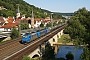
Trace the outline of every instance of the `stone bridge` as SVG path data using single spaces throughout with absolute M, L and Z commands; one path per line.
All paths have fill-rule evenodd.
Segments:
M 43 52 L 45 48 L 45 44 L 46 42 L 43 43 L 43 44 L 38 47 L 36 48 L 38 49 L 36 49 L 31 53 L 28 55 L 30 58 L 41 57 L 42 55 L 41 51 L 42 52 Z M 65 29 L 63 29 L 60 31 L 55 35 L 48 40 L 48 41 L 51 45 L 52 46 L 57 43 L 58 43 L 58 38 L 62 38 L 61 37 L 63 34 L 63 30 Z M 55 49 L 56 49 L 56 48 L 55 47 Z

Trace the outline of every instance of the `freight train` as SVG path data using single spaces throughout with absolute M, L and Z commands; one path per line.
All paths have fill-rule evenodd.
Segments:
M 50 32 L 50 28 L 46 28 L 40 31 L 38 30 L 37 32 L 31 33 L 25 33 L 22 37 L 22 38 L 21 42 L 24 43 L 28 43 L 33 40 L 35 40 L 35 39 L 40 37 L 41 36 L 46 34 Z

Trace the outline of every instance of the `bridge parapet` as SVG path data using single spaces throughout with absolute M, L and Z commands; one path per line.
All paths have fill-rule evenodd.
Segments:
M 44 53 L 45 47 L 46 42 L 49 42 L 51 45 L 52 46 L 57 43 L 58 43 L 58 38 L 60 38 L 63 34 L 63 30 L 65 29 L 62 29 L 62 30 L 57 33 L 57 34 L 52 37 L 47 41 L 45 42 L 36 49 L 31 53 L 28 55 L 30 58 L 38 57 L 42 56 L 43 51 Z

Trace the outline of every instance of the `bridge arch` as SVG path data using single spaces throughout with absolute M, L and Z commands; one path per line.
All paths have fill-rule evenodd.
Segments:
M 34 54 L 36 55 L 32 56 L 32 58 L 38 58 L 40 56 L 38 54 Z
M 57 33 L 57 38 L 59 38 L 59 35 Z
M 55 42 L 55 38 L 53 38 L 53 42 Z

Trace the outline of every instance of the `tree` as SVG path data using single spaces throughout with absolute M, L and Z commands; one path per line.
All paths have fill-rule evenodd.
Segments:
M 20 24 L 21 30 L 29 29 L 29 24 L 25 23 L 22 23 Z
M 41 22 L 40 27 L 44 27 L 44 23 L 43 25 Z
M 74 54 L 72 52 L 68 52 L 66 55 L 66 60 L 74 60 Z
M 57 26 L 58 25 L 55 21 L 53 24 L 53 26 Z
M 51 43 L 46 43 L 45 47 L 45 51 L 43 55 L 42 56 L 43 60 L 47 60 L 52 59 L 55 57 L 54 50 L 54 48 L 49 44 Z
M 86 55 L 87 53 L 88 52 L 89 53 L 90 49 L 90 13 L 87 9 L 86 11 L 86 8 L 81 8 L 83 9 L 80 9 L 74 13 L 74 15 L 68 22 L 68 26 L 65 30 L 65 32 L 69 33 L 70 36 L 72 40 L 75 40 L 73 42 L 78 45 L 82 45 L 80 44 L 87 45 L 88 43 L 88 49 L 86 49 L 85 51 L 85 48 L 84 48 L 84 52 L 82 56 L 84 56 L 83 59 L 85 58 L 86 60 L 90 60 L 89 57 L 90 59 L 90 55 L 88 55 L 90 54 Z M 86 50 L 88 50 L 88 51 L 87 51 Z M 86 58 L 87 57 L 89 58 Z
M 47 23 L 46 26 L 47 27 L 51 27 L 51 23 Z
M 11 38 L 14 39 L 19 37 L 19 33 L 18 30 L 15 29 L 17 28 L 13 27 L 11 31 Z
M 77 43 L 80 44 L 83 42 L 84 44 L 83 40 L 84 42 L 84 38 L 86 34 L 86 30 L 84 26 L 81 24 L 79 20 L 71 20 L 68 22 L 68 26 L 67 29 L 65 29 L 67 32 L 67 34 L 68 32 L 72 40 L 76 40 L 73 42 L 78 41 Z M 81 41 L 82 41 L 82 42 L 81 43 Z
M 81 55 L 81 57 L 80 55 L 81 60 L 90 60 L 89 56 L 90 58 L 90 52 L 88 47 L 84 47 L 84 51 Z
M 0 10 L 4 17 L 12 16 L 16 16 L 17 3 L 18 5 L 19 3 L 21 16 L 23 14 L 27 14 L 26 17 L 31 17 L 32 9 L 33 7 L 34 17 L 37 18 L 45 18 L 49 16 L 51 12 L 52 11 L 50 11 L 36 7 L 33 5 L 31 5 L 26 2 L 22 0 L 0 0 L 0 6 L 2 6 L 7 9 L 6 12 L 4 12 Z M 63 17 L 59 14 L 61 13 L 57 14 L 59 13 L 55 13 L 55 15 L 53 17 L 54 19 L 58 19 Z
M 31 60 L 30 57 L 26 56 L 24 56 L 22 60 Z

